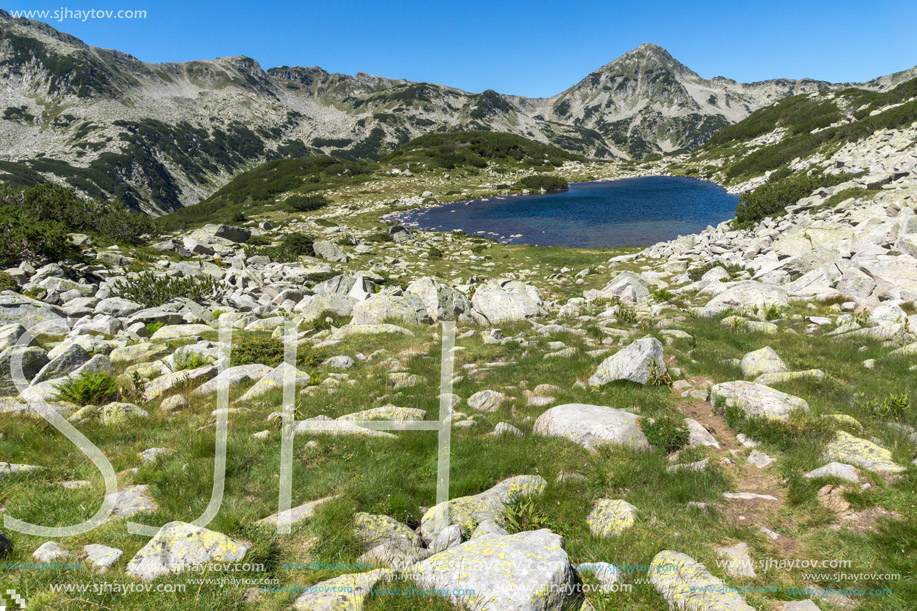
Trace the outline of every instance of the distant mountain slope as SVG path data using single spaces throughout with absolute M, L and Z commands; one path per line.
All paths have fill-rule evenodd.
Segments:
M 475 94 L 444 86 L 358 74 L 354 76 L 331 74 L 317 67 L 277 67 L 266 71 L 247 56 L 164 64 L 149 64 L 121 52 L 95 48 L 40 22 L 14 18 L 0 10 L 0 179 L 27 185 L 49 179 L 71 185 L 90 195 L 120 198 L 137 209 L 158 213 L 197 203 L 219 189 L 241 170 L 263 161 L 321 152 L 348 159 L 378 160 L 400 144 L 427 133 L 466 130 L 509 132 L 589 157 L 612 159 L 696 148 L 718 130 L 785 96 L 838 87 L 817 81 L 774 80 L 746 85 L 722 78 L 702 79 L 656 45 L 644 45 L 598 70 L 568 90 L 546 100 L 504 95 L 490 90 Z M 863 85 L 873 89 L 887 89 L 901 81 L 900 75 L 890 75 Z

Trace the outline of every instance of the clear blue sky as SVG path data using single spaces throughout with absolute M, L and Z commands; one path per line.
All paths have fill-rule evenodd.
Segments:
M 402 1 L 286 1 L 257 3 L 228 0 L 106 0 L 6 1 L 4 10 L 57 9 L 147 10 L 147 18 L 138 20 L 103 19 L 44 21 L 93 45 L 118 49 L 150 62 L 183 61 L 241 54 L 255 58 L 265 68 L 281 65 L 320 66 L 330 71 L 352 74 L 360 71 L 389 77 L 440 83 L 475 92 L 490 89 L 512 94 L 547 97 L 569 87 L 595 69 L 644 42 L 654 42 L 666 48 L 677 59 L 705 77 L 724 76 L 745 82 L 780 77 L 808 77 L 832 81 L 862 81 L 917 65 L 917 2 L 910 0 L 864 2 L 844 0 L 672 1 L 643 0 L 628 2 L 609 0 L 550 2 L 540 0 Z

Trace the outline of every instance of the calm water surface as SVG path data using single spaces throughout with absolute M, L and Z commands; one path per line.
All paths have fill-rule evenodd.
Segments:
M 642 177 L 614 181 L 575 183 L 566 192 L 463 202 L 402 213 L 397 218 L 404 224 L 428 230 L 447 231 L 460 228 L 468 233 L 498 238 L 506 242 L 586 248 L 642 246 L 700 231 L 734 216 L 738 199 L 716 184 L 691 178 L 671 177 Z

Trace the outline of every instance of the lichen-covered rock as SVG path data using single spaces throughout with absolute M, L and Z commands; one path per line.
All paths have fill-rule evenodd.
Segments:
M 501 404 L 507 397 L 502 392 L 491 390 L 482 390 L 471 395 L 467 400 L 467 404 L 474 409 L 481 411 L 493 412 L 497 410 Z
M 346 420 L 340 419 L 336 420 L 324 415 L 321 415 L 298 422 L 294 430 L 294 434 L 305 434 L 352 435 L 380 438 L 396 438 L 393 434 L 361 427 Z
M 578 575 L 582 576 L 587 575 L 592 575 L 597 579 L 600 585 L 600 591 L 609 593 L 616 591 L 616 585 L 621 581 L 622 577 L 621 571 L 615 566 L 609 563 L 603 562 L 596 562 L 592 563 L 585 563 L 576 565 L 575 569 Z
M 101 424 L 107 426 L 123 424 L 134 418 L 143 418 L 149 416 L 148 412 L 131 403 L 113 402 L 101 407 L 91 406 L 87 406 L 74 413 L 69 419 L 74 422 L 78 422 L 90 418 L 94 418 Z
M 216 376 L 218 369 L 212 365 L 207 365 L 199 368 L 186 370 L 182 370 L 160 376 L 147 384 L 144 391 L 144 401 L 152 401 L 175 389 L 188 385 L 192 385 L 210 380 Z
M 408 573 L 422 587 L 444 590 L 455 605 L 482 611 L 550 611 L 571 608 L 581 596 L 576 587 L 579 581 L 565 551 L 563 538 L 547 530 L 536 530 L 505 536 L 488 534 L 449 549 L 413 566 Z
M 714 385 L 711 389 L 711 400 L 715 403 L 723 402 L 727 407 L 738 407 L 749 417 L 763 417 L 786 420 L 795 409 L 809 410 L 808 403 L 802 399 L 773 389 L 763 385 L 745 381 L 734 381 Z
M 40 546 L 33 552 L 32 556 L 41 562 L 48 563 L 60 558 L 70 556 L 70 553 L 62 548 L 56 541 L 47 541 Z
M 775 351 L 768 346 L 748 353 L 743 356 L 740 366 L 745 377 L 748 378 L 755 378 L 764 374 L 778 373 L 788 371 L 788 367 Z
M 420 547 L 423 543 L 420 537 L 409 527 L 386 515 L 378 515 L 361 512 L 354 515 L 354 533 L 357 541 L 363 550 L 369 549 L 385 542 L 396 539 L 404 540 L 412 545 Z
M 515 497 L 541 494 L 547 483 L 541 476 L 519 475 L 502 481 L 491 488 L 476 495 L 456 498 L 432 507 L 423 515 L 421 522 L 421 534 L 425 541 L 431 542 L 443 530 L 453 524 L 458 524 L 465 533 L 472 533 L 479 524 L 488 520 L 495 521 L 511 499 Z
M 593 508 L 586 520 L 592 533 L 601 537 L 617 536 L 632 527 L 636 520 L 637 508 L 621 499 L 600 499 L 595 503 Z
M 544 314 L 543 302 L 540 293 L 537 288 L 519 281 L 513 281 L 502 284 L 498 281 L 492 281 L 477 289 L 471 299 L 472 307 L 472 316 L 479 324 L 488 325 L 495 325 L 505 322 L 536 317 Z
M 373 335 L 390 333 L 395 334 L 399 334 L 413 337 L 414 333 L 406 328 L 396 325 L 385 323 L 384 324 L 366 325 L 349 324 L 339 328 L 332 333 L 331 340 L 344 340 L 354 336 L 363 335 Z
M 148 485 L 132 485 L 110 494 L 106 495 L 105 500 L 113 504 L 114 508 L 111 514 L 111 518 L 124 517 L 129 517 L 140 513 L 156 511 L 158 507 L 150 494 Z
M 430 319 L 435 322 L 445 320 L 470 320 L 471 302 L 464 294 L 455 289 L 432 278 L 425 277 L 412 281 L 404 291 L 417 296 L 423 304 Z
M 43 323 L 57 326 L 62 330 L 66 330 L 65 320 L 66 314 L 62 309 L 28 297 L 10 290 L 0 291 L 0 325 L 19 324 L 28 329 Z M 49 331 L 52 326 L 42 327 L 44 331 Z
M 895 473 L 905 471 L 905 467 L 897 464 L 893 461 L 891 452 L 867 440 L 858 438 L 843 431 L 838 431 L 835 438 L 826 446 L 823 454 L 824 460 L 846 463 L 879 473 Z
M 351 323 L 355 325 L 375 325 L 390 322 L 417 325 L 429 322 L 431 320 L 423 303 L 419 298 L 411 294 L 397 295 L 378 294 L 371 297 L 354 305 L 353 310 L 353 317 Z
M 310 375 L 284 362 L 279 365 L 269 373 L 265 375 L 253 386 L 238 399 L 239 402 L 249 401 L 265 394 L 271 391 L 283 388 L 285 378 L 288 372 L 291 375 L 297 387 L 301 388 L 309 383 Z
M 35 384 L 49 380 L 67 376 L 68 375 L 90 360 L 91 356 L 84 348 L 77 344 L 70 344 L 63 352 L 53 358 L 32 378 L 31 383 Z
M 685 554 L 666 549 L 655 556 L 650 567 L 650 580 L 658 592 L 669 603 L 669 608 L 681 611 L 755 611 L 737 592 L 731 589 L 707 570 L 705 566 Z
M 654 369 L 659 374 L 666 372 L 666 367 L 663 357 L 663 347 L 659 340 L 652 338 L 644 338 L 635 341 L 625 348 L 604 360 L 598 367 L 594 375 L 589 378 L 588 385 L 597 387 L 619 380 L 626 380 L 641 384 L 645 384 L 650 381 Z
M 625 445 L 637 449 L 649 449 L 649 444 L 639 424 L 639 416 L 630 412 L 610 407 L 584 404 L 566 404 L 551 408 L 536 419 L 533 430 L 537 434 L 551 436 L 562 436 L 589 449 L 594 449 L 599 446 L 613 444 Z
M 151 337 L 152 341 L 162 341 L 186 339 L 198 337 L 206 333 L 215 332 L 216 330 L 208 325 L 200 324 L 185 324 L 183 325 L 166 325 L 155 331 Z
M 755 578 L 757 575 L 754 569 L 754 564 L 748 552 L 748 545 L 742 541 L 731 546 L 716 548 L 717 555 L 724 561 L 724 568 L 729 575 L 739 577 L 748 577 Z
M 0 479 L 9 475 L 28 472 L 42 469 L 42 467 L 30 465 L 4 462 L 0 462 Z
M 738 311 L 755 310 L 769 306 L 784 307 L 788 306 L 788 293 L 784 288 L 755 281 L 743 281 L 732 284 L 723 292 L 717 295 L 704 306 L 701 315 L 707 317 L 714 316 L 732 310 Z
M 149 342 L 142 342 L 133 345 L 116 348 L 110 353 L 109 357 L 113 364 L 121 364 L 128 363 L 132 364 L 143 363 L 157 360 L 169 354 L 170 350 L 168 346 L 164 344 Z
M 826 376 L 825 372 L 817 369 L 811 369 L 800 371 L 789 371 L 769 373 L 762 374 L 754 379 L 754 383 L 768 386 L 778 384 L 800 379 L 824 379 Z
M 274 514 L 258 521 L 260 523 L 275 526 L 283 520 L 285 520 L 292 524 L 311 518 L 318 507 L 327 502 L 336 498 L 336 494 L 302 504 L 296 507 L 292 507 L 288 510 Z
M 127 573 L 144 581 L 149 581 L 166 574 L 179 573 L 191 567 L 211 562 L 238 562 L 244 559 L 248 549 L 245 545 L 236 542 L 223 534 L 176 520 L 165 525 L 159 531 L 131 560 L 125 569 Z
M 227 368 L 215 377 L 209 380 L 194 390 L 192 394 L 197 395 L 208 395 L 216 392 L 221 385 L 225 383 L 229 389 L 235 385 L 250 381 L 258 382 L 273 371 L 271 367 L 261 364 L 255 364 L 241 365 Z
M 624 303 L 634 305 L 645 302 L 649 296 L 650 292 L 648 283 L 641 276 L 629 271 L 624 271 L 613 279 L 601 290 L 588 290 L 584 292 L 584 298 L 590 301 L 601 298 L 610 299 L 617 299 Z
M 345 575 L 321 582 L 309 587 L 307 591 L 296 599 L 292 607 L 297 611 L 362 611 L 365 598 L 369 595 L 373 587 L 392 572 L 386 569 L 380 569 L 364 573 Z
M 422 421 L 426 416 L 426 411 L 418 408 L 407 408 L 395 406 L 391 404 L 345 415 L 338 418 L 338 420 L 349 421 L 362 421 L 383 420 L 400 421 L 404 422 L 413 421 Z
M 86 561 L 93 566 L 101 571 L 103 571 L 113 565 L 120 559 L 123 554 L 122 550 L 98 544 L 88 544 L 83 546 L 83 551 L 86 555 Z

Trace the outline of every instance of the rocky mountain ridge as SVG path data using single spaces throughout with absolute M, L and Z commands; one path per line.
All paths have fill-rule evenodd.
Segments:
M 477 129 L 514 133 L 595 158 L 621 158 L 694 148 L 719 129 L 784 96 L 839 86 L 817 81 L 774 80 L 746 85 L 722 78 L 702 79 L 655 45 L 644 45 L 601 68 L 576 85 L 552 98 L 536 99 L 504 95 L 489 90 L 477 95 L 445 86 L 372 76 L 330 74 L 320 68 L 280 67 L 264 70 L 250 57 L 231 57 L 181 63 L 149 64 L 120 52 L 92 47 L 49 26 L 0 12 L 0 76 L 5 84 L 0 101 L 0 172 L 5 180 L 27 185 L 47 179 L 71 185 L 88 195 L 120 198 L 134 208 L 156 213 L 194 204 L 219 188 L 241 169 L 265 160 L 322 152 L 348 158 L 374 159 L 411 138 L 428 132 Z M 876 89 L 886 89 L 904 78 L 901 73 L 862 85 Z

